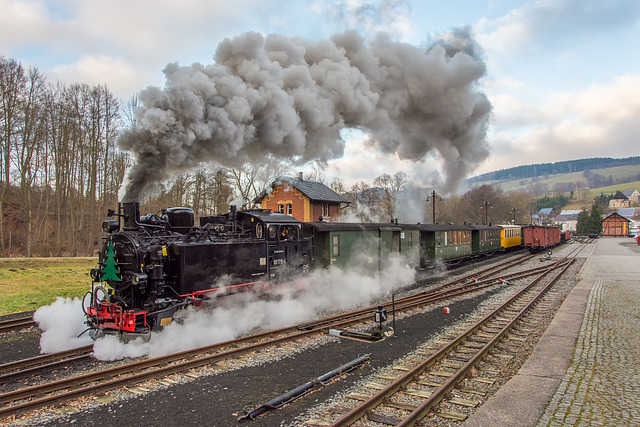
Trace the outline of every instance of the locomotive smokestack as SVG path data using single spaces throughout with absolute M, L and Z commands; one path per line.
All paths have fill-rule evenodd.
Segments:
M 137 202 L 122 202 L 121 205 L 122 212 L 124 216 L 124 230 L 134 230 L 138 228 L 138 224 L 140 219 L 140 204 Z

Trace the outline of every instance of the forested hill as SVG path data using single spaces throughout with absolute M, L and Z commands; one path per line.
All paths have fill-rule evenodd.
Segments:
M 546 175 L 580 172 L 588 170 L 602 169 L 612 167 L 640 164 L 640 157 L 631 157 L 618 159 L 610 158 L 593 158 L 567 161 L 552 163 L 546 163 L 520 166 L 512 168 L 495 171 L 476 176 L 468 179 L 468 183 L 474 183 L 486 181 L 501 181 L 531 178 Z

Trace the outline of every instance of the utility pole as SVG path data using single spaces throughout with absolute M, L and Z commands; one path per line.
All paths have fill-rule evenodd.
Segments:
M 436 194 L 435 190 L 433 190 L 431 195 L 432 207 L 432 220 L 433 224 L 436 224 L 436 213 L 435 208 L 436 198 L 438 198 L 442 202 L 442 198 L 438 195 Z M 430 197 L 427 197 L 426 201 L 430 201 Z
M 484 202 L 485 214 L 485 220 L 484 224 L 487 225 L 488 225 L 488 206 L 489 202 L 487 201 Z

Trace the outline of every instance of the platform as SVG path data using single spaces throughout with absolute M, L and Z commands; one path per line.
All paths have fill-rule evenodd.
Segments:
M 579 281 L 567 298 L 543 335 L 532 355 L 516 375 L 462 425 L 466 426 L 561 426 L 640 425 L 640 246 L 632 238 L 602 238 L 581 254 L 588 257 L 579 274 Z

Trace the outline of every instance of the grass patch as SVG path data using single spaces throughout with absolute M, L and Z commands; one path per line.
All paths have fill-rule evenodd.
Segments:
M 51 304 L 57 296 L 64 297 L 82 297 L 91 287 L 90 269 L 97 265 L 97 258 L 17 258 L 15 259 L 0 259 L 0 315 L 33 310 L 45 305 Z

